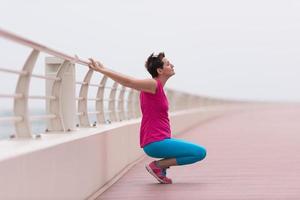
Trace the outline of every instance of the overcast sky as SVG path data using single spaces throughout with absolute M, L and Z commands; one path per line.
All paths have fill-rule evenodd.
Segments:
M 82 58 L 94 57 L 100 60 L 109 68 L 136 77 L 144 78 L 149 76 L 144 67 L 145 58 L 153 52 L 164 51 L 169 59 L 175 66 L 176 75 L 170 79 L 166 86 L 170 88 L 207 96 L 238 99 L 268 100 L 281 101 L 300 101 L 300 0 L 187 0 L 183 1 L 165 0 L 153 0 L 149 1 L 141 0 L 86 0 L 82 1 L 68 0 L 53 0 L 49 1 L 35 0 L 18 1 L 14 0 L 0 0 L 0 27 L 71 55 L 77 54 Z M 12 45 L 0 39 L 1 65 L 16 65 L 20 68 L 28 51 L 20 50 L 21 46 Z M 8 79 L 0 73 L 0 91 L 5 93 L 10 84 L 4 84 Z M 35 84 L 32 89 L 38 90 L 39 85 Z M 44 67 L 38 66 L 39 70 Z

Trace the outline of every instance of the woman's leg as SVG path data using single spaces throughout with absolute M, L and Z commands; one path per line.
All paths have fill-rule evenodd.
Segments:
M 177 162 L 176 158 L 171 158 L 169 159 L 162 159 L 158 161 L 157 160 L 157 165 L 162 168 L 165 169 L 169 168 L 170 166 L 174 166 L 178 165 Z
M 157 162 L 160 167 L 165 168 L 166 168 L 170 166 L 181 165 L 185 165 L 194 163 L 203 159 L 206 157 L 206 152 L 205 148 L 201 146 L 181 139 L 171 138 L 172 139 L 167 139 L 160 141 L 152 143 L 144 147 L 144 150 L 146 154 L 152 157 L 159 158 L 165 158 Z

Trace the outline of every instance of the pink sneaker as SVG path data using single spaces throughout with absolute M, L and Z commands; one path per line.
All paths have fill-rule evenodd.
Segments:
M 154 161 L 149 164 L 145 166 L 148 172 L 156 178 L 160 183 L 165 184 L 172 184 L 172 180 L 164 175 L 166 174 L 166 170 L 162 169 L 155 164 L 155 161 Z

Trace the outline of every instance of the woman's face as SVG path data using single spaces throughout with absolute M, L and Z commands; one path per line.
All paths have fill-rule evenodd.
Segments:
M 170 62 L 167 58 L 163 58 L 163 60 L 162 60 L 164 64 L 163 66 L 162 73 L 164 75 L 168 77 L 170 77 L 174 75 L 175 73 L 174 69 L 174 65 L 170 63 Z

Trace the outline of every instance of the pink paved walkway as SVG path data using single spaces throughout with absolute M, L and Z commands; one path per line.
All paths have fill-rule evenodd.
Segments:
M 182 138 L 202 145 L 207 148 L 207 156 L 205 160 L 192 165 L 172 167 L 167 173 L 173 180 L 175 184 L 169 185 L 158 184 L 155 179 L 146 172 L 144 165 L 153 159 L 147 158 L 135 166 L 116 183 L 101 195 L 98 199 L 107 200 L 132 200 L 136 199 L 143 200 L 151 200 L 160 199 L 169 200 L 184 199 L 188 200 L 192 199 L 203 200 L 238 200 L 242 199 L 279 200 L 300 200 L 300 105 L 280 105 L 253 110 L 249 110 L 239 113 L 233 113 L 204 123 L 180 136 Z

